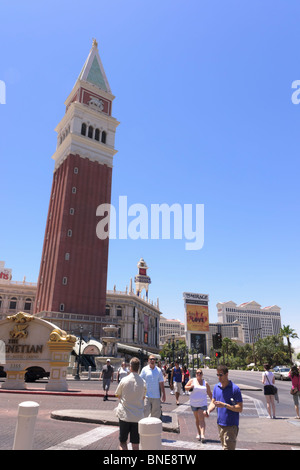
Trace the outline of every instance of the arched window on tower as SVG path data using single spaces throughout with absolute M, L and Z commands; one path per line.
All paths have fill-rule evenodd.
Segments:
M 88 131 L 88 136 L 89 138 L 93 138 L 93 130 L 94 130 L 92 126 L 89 126 Z
M 106 133 L 107 132 L 103 131 L 101 137 L 101 142 L 105 144 L 106 142 Z
M 95 140 L 99 141 L 100 139 L 100 131 L 101 130 L 97 129 L 95 131 Z
M 87 127 L 85 123 L 82 123 L 81 130 L 81 135 L 82 135 L 86 136 L 86 131 Z

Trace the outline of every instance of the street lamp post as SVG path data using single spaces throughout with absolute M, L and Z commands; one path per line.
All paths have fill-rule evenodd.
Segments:
M 80 333 L 79 350 L 77 360 L 77 372 L 74 378 L 76 380 L 80 380 L 79 370 L 81 359 L 81 350 L 82 338 L 83 328 L 84 327 L 80 326 Z
M 172 344 L 171 342 L 171 338 L 168 339 L 168 344 L 171 345 L 172 351 L 173 364 L 175 361 L 175 336 L 176 335 L 172 334 Z M 177 339 L 176 342 L 176 352 L 178 349 L 179 339 Z

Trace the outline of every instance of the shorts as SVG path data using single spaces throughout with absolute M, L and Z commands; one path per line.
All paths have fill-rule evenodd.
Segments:
M 159 419 L 161 418 L 161 399 L 159 398 L 154 398 L 146 397 L 144 403 L 144 416 L 147 417 L 155 417 Z
M 179 393 L 180 395 L 182 384 L 181 382 L 175 382 L 174 380 L 173 385 L 173 390 L 175 393 Z
M 200 410 L 205 411 L 207 411 L 208 408 L 206 404 L 205 406 L 201 406 L 199 407 L 195 406 L 191 406 L 191 408 L 193 412 L 196 411 Z
M 128 436 L 130 433 L 130 442 L 133 444 L 139 444 L 140 440 L 139 434 L 138 431 L 138 423 L 136 422 L 127 422 L 120 420 L 119 421 L 119 428 L 120 426 L 119 439 L 121 443 L 123 443 L 127 442 Z
M 299 405 L 300 391 L 297 392 L 297 393 L 293 395 L 293 398 L 295 406 L 298 406 Z
M 111 379 L 103 379 L 103 390 L 107 391 L 109 390 L 110 386 Z
M 218 425 L 219 433 L 220 438 L 223 449 L 224 450 L 235 450 L 236 446 L 236 443 L 239 430 L 238 426 L 224 426 Z
M 275 395 L 275 391 L 273 386 L 271 385 L 265 385 L 264 388 L 264 395 Z

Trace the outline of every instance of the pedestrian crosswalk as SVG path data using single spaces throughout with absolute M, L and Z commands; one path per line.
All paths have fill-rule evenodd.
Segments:
M 267 409 L 262 401 L 243 394 L 243 412 L 241 413 L 241 417 L 253 417 L 266 418 L 268 415 Z M 190 403 L 188 400 L 185 404 L 178 407 L 172 411 L 178 414 L 187 413 L 194 414 L 191 410 Z
M 107 437 L 111 434 L 115 433 L 119 429 L 114 426 L 104 425 L 95 428 L 83 434 L 78 435 L 75 437 L 67 440 L 61 443 L 51 447 L 45 450 L 79 450 L 100 440 Z
M 243 412 L 241 413 L 241 417 L 255 417 L 264 418 L 268 417 L 268 413 L 266 408 L 263 402 L 262 401 L 249 396 L 243 394 Z

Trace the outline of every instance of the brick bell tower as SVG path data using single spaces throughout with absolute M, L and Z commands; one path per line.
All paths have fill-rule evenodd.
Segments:
M 35 307 L 35 313 L 44 312 L 65 312 L 83 315 L 105 316 L 107 272 L 108 262 L 108 239 L 100 240 L 96 234 L 96 226 L 99 219 L 95 216 L 98 205 L 111 202 L 111 193 L 113 158 L 116 153 L 114 146 L 116 129 L 119 123 L 112 115 L 112 106 L 113 96 L 99 55 L 97 43 L 94 39 L 92 48 L 71 93 L 65 102 L 66 113 L 56 128 L 57 135 L 57 149 L 53 156 L 55 164 L 51 194 L 44 240 Z

